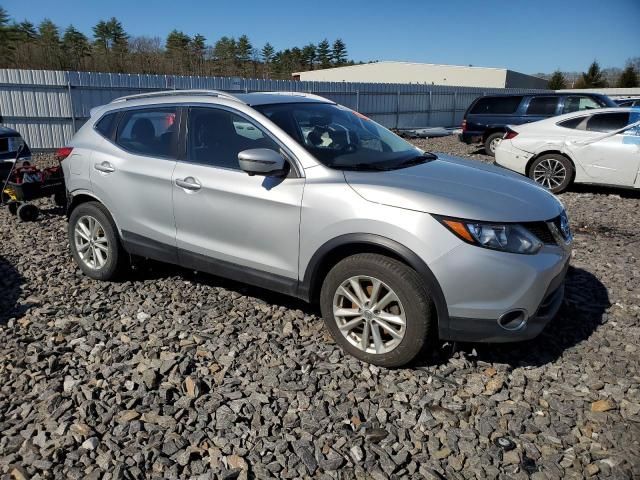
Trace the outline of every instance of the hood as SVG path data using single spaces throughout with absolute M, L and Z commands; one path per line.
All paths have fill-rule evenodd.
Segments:
M 527 178 L 499 167 L 439 154 L 438 159 L 408 168 L 383 172 L 344 171 L 345 179 L 352 188 L 367 201 L 434 214 L 481 221 L 502 222 L 522 222 L 548 220 L 560 214 L 563 208 L 559 200 L 553 195 Z
M 13 137 L 14 136 L 19 136 L 19 133 L 16 131 L 12 129 L 5 127 L 0 126 L 0 136 L 9 136 Z

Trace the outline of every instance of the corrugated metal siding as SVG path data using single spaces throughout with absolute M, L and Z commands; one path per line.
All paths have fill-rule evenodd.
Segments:
M 122 96 L 153 90 L 197 88 L 222 90 L 236 93 L 258 91 L 298 91 L 315 93 L 361 112 L 389 128 L 406 128 L 459 125 L 465 110 L 477 96 L 496 93 L 523 93 L 541 90 L 511 89 L 499 89 L 426 85 L 332 82 L 315 82 L 284 80 L 247 79 L 235 77 L 213 77 L 154 75 L 0 69 L 0 109 L 5 125 L 20 131 L 33 149 L 52 149 L 64 145 L 89 116 L 90 109 Z

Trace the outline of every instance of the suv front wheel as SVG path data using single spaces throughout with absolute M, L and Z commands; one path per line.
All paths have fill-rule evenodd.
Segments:
M 333 338 L 345 351 L 363 361 L 385 367 L 397 367 L 408 363 L 419 354 L 431 333 L 432 317 L 431 301 L 420 277 L 413 269 L 394 259 L 376 254 L 357 254 L 342 260 L 332 268 L 325 279 L 321 289 L 320 304 L 325 323 Z
M 71 253 L 76 263 L 87 276 L 99 280 L 108 280 L 115 279 L 123 270 L 126 265 L 126 253 L 121 246 L 115 225 L 110 215 L 102 205 L 96 202 L 88 202 L 80 205 L 73 210 L 70 216 L 68 226 L 68 233 Z

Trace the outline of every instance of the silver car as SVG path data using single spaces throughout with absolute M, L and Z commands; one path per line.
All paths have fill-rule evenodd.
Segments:
M 120 98 L 95 110 L 61 155 L 68 193 L 69 235 L 72 257 L 87 276 L 106 281 L 125 272 L 131 256 L 151 258 L 263 287 L 319 304 L 327 327 L 341 348 L 364 361 L 387 367 L 406 365 L 433 339 L 493 342 L 517 341 L 535 337 L 554 316 L 563 300 L 563 283 L 570 256 L 571 233 L 563 205 L 551 194 L 528 179 L 499 168 L 422 151 L 361 114 L 318 96 L 298 93 L 255 93 L 233 96 L 222 92 L 193 90 L 151 93 Z

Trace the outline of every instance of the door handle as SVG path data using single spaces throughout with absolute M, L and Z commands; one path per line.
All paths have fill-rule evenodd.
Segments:
M 200 190 L 201 184 L 193 177 L 190 176 L 183 179 L 176 179 L 175 181 L 176 185 L 182 188 L 187 190 L 194 191 Z
M 94 164 L 94 168 L 99 171 L 105 173 L 111 173 L 115 171 L 115 169 L 109 162 L 105 161 L 101 163 L 96 163 Z

